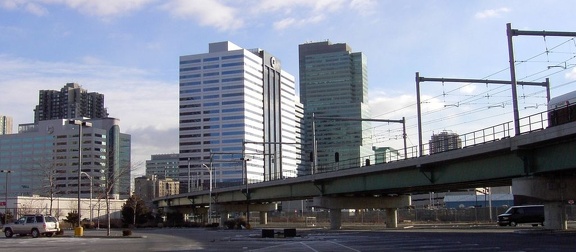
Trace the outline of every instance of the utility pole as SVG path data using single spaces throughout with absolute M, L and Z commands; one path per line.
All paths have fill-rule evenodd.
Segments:
M 576 32 L 570 32 L 548 31 L 523 31 L 511 28 L 511 23 L 507 23 L 507 34 L 509 54 L 510 74 L 511 78 L 513 101 L 514 111 L 514 115 L 515 135 L 519 135 L 520 133 L 519 117 L 517 95 L 516 90 L 517 80 L 516 82 L 515 63 L 513 45 L 513 36 L 521 36 L 519 35 L 528 36 L 557 36 L 572 37 L 576 37 Z M 548 98 L 550 95 L 548 90 L 548 92 Z
M 420 87 L 420 83 L 428 81 L 429 82 L 456 83 L 465 83 L 488 84 L 500 84 L 509 85 L 513 83 L 512 81 L 502 80 L 475 79 L 448 78 L 432 78 L 420 77 L 419 72 L 416 72 L 417 101 L 418 123 L 418 133 L 420 156 L 423 156 L 422 130 L 421 117 Z M 537 86 L 541 86 L 546 88 L 547 92 L 547 100 L 549 100 L 550 86 L 548 77 L 545 82 L 516 82 L 517 85 Z M 515 135 L 519 135 L 519 120 L 518 115 L 516 112 L 514 115 L 515 129 L 517 131 Z M 513 101 L 516 105 L 514 107 L 517 111 L 517 101 L 515 92 L 513 89 Z

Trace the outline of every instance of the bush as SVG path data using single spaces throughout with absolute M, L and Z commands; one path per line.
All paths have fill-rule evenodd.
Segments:
M 122 232 L 122 236 L 130 236 L 132 235 L 132 231 L 129 229 L 124 229 Z
M 233 219 L 229 219 L 224 222 L 224 226 L 228 229 L 234 229 L 236 226 L 236 221 Z
M 241 217 L 234 219 L 230 219 L 226 221 L 225 220 L 224 226 L 229 229 L 240 229 L 245 228 L 249 229 L 249 226 L 244 218 L 245 217 Z
M 219 224 L 221 223 L 209 223 L 211 224 L 207 224 L 206 227 L 211 228 L 215 228 L 219 227 Z

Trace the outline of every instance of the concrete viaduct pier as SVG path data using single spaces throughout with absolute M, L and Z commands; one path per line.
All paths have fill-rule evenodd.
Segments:
M 386 209 L 386 228 L 395 228 L 398 226 L 397 209 L 399 208 L 408 207 L 411 203 L 411 197 L 406 195 L 401 195 L 399 196 L 366 197 L 313 197 L 313 207 L 329 209 L 330 211 L 330 229 L 336 230 L 341 228 L 342 209 Z
M 540 176 L 538 177 L 525 177 L 512 180 L 512 190 L 515 197 L 515 204 L 543 203 L 544 207 L 544 216 L 545 218 L 544 225 L 547 229 L 560 230 L 567 230 L 567 220 L 565 211 L 565 207 L 570 200 L 576 199 L 576 177 L 572 176 Z

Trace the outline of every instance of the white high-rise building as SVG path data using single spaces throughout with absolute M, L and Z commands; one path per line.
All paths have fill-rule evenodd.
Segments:
M 209 170 L 212 169 L 215 187 L 260 181 L 264 181 L 296 176 L 297 167 L 300 163 L 299 148 L 299 139 L 296 135 L 297 127 L 294 77 L 281 69 L 281 62 L 272 55 L 261 49 L 244 49 L 230 42 L 210 43 L 208 53 L 180 56 L 180 120 L 179 124 L 180 172 L 181 192 L 209 188 Z

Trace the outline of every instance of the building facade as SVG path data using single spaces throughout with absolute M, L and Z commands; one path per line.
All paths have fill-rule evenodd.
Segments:
M 79 189 L 82 198 L 97 197 L 128 198 L 131 192 L 130 183 L 130 151 L 131 139 L 130 135 L 121 133 L 119 129 L 119 120 L 114 118 L 98 119 L 76 118 L 79 120 L 92 123 L 90 127 L 82 126 L 82 140 L 79 142 L 79 125 L 70 124 L 69 120 L 64 119 L 46 120 L 35 123 L 19 125 L 19 130 L 18 134 L 0 135 L 0 168 L 12 171 L 6 176 L 0 176 L 0 185 L 9 184 L 5 191 L 10 196 L 34 196 L 77 197 Z M 78 182 L 79 155 L 81 147 L 82 158 L 80 186 Z M 111 188 L 109 192 L 105 188 Z
M 462 146 L 461 140 L 458 134 L 452 132 L 444 131 L 437 134 L 433 134 L 429 142 L 429 148 L 430 154 L 433 154 L 447 151 L 461 148 Z
M 311 162 L 306 165 L 310 169 L 304 174 L 310 174 L 315 169 L 320 171 L 323 165 L 333 164 L 337 161 L 357 162 L 360 166 L 364 161 L 362 157 L 373 155 L 371 137 L 370 122 L 364 121 L 352 121 L 317 119 L 313 120 L 312 117 L 340 117 L 358 119 L 371 119 L 368 104 L 367 58 L 360 52 L 355 52 L 346 44 L 332 44 L 327 41 L 323 42 L 308 43 L 299 45 L 300 100 L 304 106 L 306 155 L 308 155 L 308 162 L 315 160 L 318 167 L 312 168 Z M 313 141 L 316 140 L 317 156 L 313 155 Z
M 23 215 L 36 214 L 52 215 L 61 221 L 67 217 L 69 213 L 77 213 L 78 205 L 78 201 L 77 197 L 57 197 L 21 196 L 12 196 L 5 199 L 3 196 L 0 202 L 7 202 L 6 207 L 0 207 L 0 211 L 3 215 L 5 212 L 11 213 L 14 221 Z M 87 198 L 82 198 L 80 203 L 82 219 L 91 219 L 96 227 L 105 226 L 107 222 L 107 218 L 106 211 L 107 207 L 104 199 L 95 198 L 91 199 Z M 110 219 L 121 219 L 122 215 L 121 210 L 126 201 L 125 199 L 109 199 Z M 64 224 L 61 228 L 70 229 L 74 227 Z
M 209 43 L 209 53 L 180 56 L 180 102 L 179 106 L 180 118 L 179 145 L 180 153 L 180 178 L 181 192 L 200 189 L 207 189 L 209 185 L 209 172 L 213 172 L 214 185 L 235 184 L 276 179 L 295 176 L 299 162 L 297 147 L 300 143 L 295 135 L 297 125 L 295 113 L 295 88 L 294 77 L 282 69 L 280 60 L 262 49 L 244 49 L 230 42 Z
M 151 176 L 156 176 L 159 178 L 167 178 L 178 179 L 179 169 L 179 154 L 159 154 L 151 156 L 151 160 L 146 160 L 146 176 L 150 177 Z
M 54 90 L 39 90 L 39 103 L 34 110 L 35 114 L 34 121 L 36 123 L 43 120 L 63 119 L 83 117 L 92 118 L 104 118 L 108 117 L 107 110 L 104 105 L 104 95 L 94 92 L 89 92 L 76 83 L 67 83 L 60 91 Z
M 155 175 L 145 176 L 135 178 L 135 187 L 134 194 L 138 196 L 140 199 L 144 200 L 149 207 L 154 206 L 152 201 L 154 198 L 161 197 L 179 194 L 179 181 L 169 178 L 162 178 Z
M 12 117 L 0 115 L 0 135 L 11 134 L 12 134 L 13 126 L 13 121 Z

